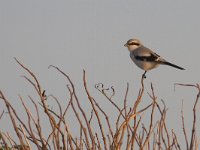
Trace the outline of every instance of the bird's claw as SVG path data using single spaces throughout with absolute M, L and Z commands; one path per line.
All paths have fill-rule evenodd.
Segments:
M 142 78 L 146 79 L 146 72 L 147 72 L 146 70 L 142 76 Z

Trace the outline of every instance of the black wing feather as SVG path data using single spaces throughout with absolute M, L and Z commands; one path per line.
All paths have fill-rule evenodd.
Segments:
M 135 56 L 135 59 L 142 61 L 146 61 L 153 62 L 158 61 L 158 59 L 160 56 L 155 53 L 153 55 L 152 52 L 150 56 L 138 56 L 140 55 Z

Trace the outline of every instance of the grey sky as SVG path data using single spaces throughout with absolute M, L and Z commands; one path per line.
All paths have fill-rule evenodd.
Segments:
M 18 93 L 22 93 L 24 96 L 29 95 L 25 92 L 30 92 L 29 85 L 19 77 L 24 73 L 15 62 L 13 57 L 17 57 L 20 61 L 26 65 L 37 75 L 47 92 L 57 95 L 65 92 L 65 86 L 61 77 L 55 71 L 49 70 L 47 67 L 52 64 L 58 66 L 70 75 L 79 90 L 82 90 L 82 70 L 85 69 L 88 76 L 88 83 L 92 92 L 96 92 L 93 88 L 95 83 L 102 82 L 109 86 L 113 85 L 119 92 L 125 90 L 127 81 L 130 83 L 130 98 L 136 96 L 140 86 L 140 78 L 143 71 L 136 67 L 130 59 L 128 50 L 123 46 L 128 39 L 133 38 L 138 38 L 142 41 L 144 45 L 152 49 L 167 60 L 185 68 L 186 70 L 182 71 L 166 66 L 161 66 L 157 69 L 147 73 L 147 78 L 145 82 L 146 92 L 150 91 L 150 83 L 152 82 L 159 100 L 163 99 L 169 109 L 168 115 L 173 117 L 169 126 L 173 128 L 181 130 L 176 126 L 180 121 L 175 119 L 179 118 L 181 105 L 181 100 L 184 99 L 184 107 L 186 118 L 191 122 L 192 105 L 196 94 L 193 89 L 178 87 L 174 93 L 173 88 L 173 83 L 196 83 L 200 82 L 199 54 L 200 24 L 200 20 L 199 16 L 200 12 L 200 1 L 196 0 L 191 1 L 187 0 L 149 1 L 142 0 L 138 1 L 104 0 L 100 1 L 88 0 L 83 1 L 79 0 L 68 1 L 42 0 L 26 1 L 28 0 L 0 0 L 0 66 L 1 70 L 0 87 L 10 98 L 14 98 Z M 5 128 L 6 121 L 4 125 L 0 123 L 0 128 Z M 12 99 L 14 103 L 18 104 L 17 99 Z M 5 107 L 0 101 L 0 108 Z

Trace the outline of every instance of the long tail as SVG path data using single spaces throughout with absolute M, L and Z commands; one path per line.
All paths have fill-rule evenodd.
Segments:
M 166 62 L 162 62 L 162 64 L 171 66 L 178 69 L 182 70 L 186 70 L 185 69 L 176 65 L 165 61 Z

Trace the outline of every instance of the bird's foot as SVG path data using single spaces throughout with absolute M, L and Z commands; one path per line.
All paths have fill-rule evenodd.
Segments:
M 145 71 L 142 76 L 142 78 L 146 79 L 146 72 L 148 71 Z

